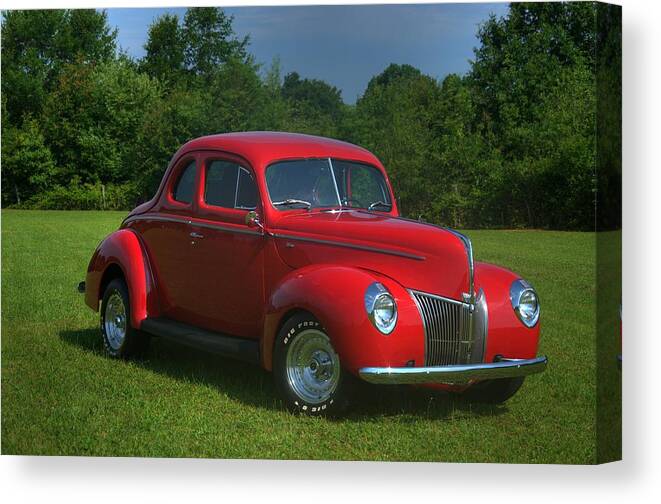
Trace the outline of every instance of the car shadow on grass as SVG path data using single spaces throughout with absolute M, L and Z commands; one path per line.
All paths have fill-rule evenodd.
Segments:
M 284 406 L 277 396 L 271 373 L 255 366 L 201 351 L 160 338 L 153 337 L 147 354 L 143 357 L 131 360 L 132 365 L 188 383 L 197 383 L 213 387 L 232 399 L 253 407 L 284 411 Z M 508 412 L 507 405 L 472 403 L 458 395 L 428 389 L 403 386 L 375 386 L 354 379 L 353 399 L 350 409 L 345 416 L 335 421 L 366 420 L 376 417 L 398 417 L 399 422 L 415 422 L 421 418 L 446 419 L 481 416 L 497 416 Z M 66 343 L 105 358 L 107 357 L 97 328 L 60 331 L 60 338 Z

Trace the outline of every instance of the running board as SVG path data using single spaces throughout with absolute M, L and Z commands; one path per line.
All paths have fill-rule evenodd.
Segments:
M 209 331 L 193 326 L 165 318 L 146 318 L 141 325 L 141 330 L 153 335 L 157 336 L 201 350 L 218 354 L 253 364 L 259 364 L 259 341 L 233 337 L 220 333 Z

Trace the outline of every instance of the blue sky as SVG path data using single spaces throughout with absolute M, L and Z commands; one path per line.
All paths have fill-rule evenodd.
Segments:
M 329 6 L 235 7 L 224 7 L 225 11 L 234 16 L 234 28 L 239 36 L 250 35 L 250 51 L 259 62 L 269 66 L 274 57 L 279 57 L 283 74 L 296 70 L 302 77 L 321 79 L 341 89 L 344 102 L 353 103 L 364 90 L 370 78 L 384 70 L 390 63 L 411 64 L 427 74 L 440 79 L 450 73 L 465 73 L 477 42 L 476 35 L 478 25 L 492 13 L 499 16 L 506 13 L 507 3 L 484 3 L 480 4 L 367 5 Z M 109 24 L 118 28 L 118 44 L 131 55 L 138 57 L 143 56 L 148 27 L 155 18 L 167 12 L 174 13 L 183 18 L 186 8 L 139 8 L 133 9 L 109 8 L 108 12 Z

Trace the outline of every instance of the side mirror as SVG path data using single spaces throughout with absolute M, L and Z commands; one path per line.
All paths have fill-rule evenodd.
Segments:
M 254 227 L 258 227 L 263 230 L 263 226 L 260 220 L 259 216 L 256 211 L 251 211 L 246 214 L 245 219 L 245 223 L 247 226 Z

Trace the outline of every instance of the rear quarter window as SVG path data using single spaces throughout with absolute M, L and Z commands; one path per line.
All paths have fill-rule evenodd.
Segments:
M 195 161 L 193 161 L 185 167 L 179 176 L 174 188 L 172 195 L 174 200 L 183 203 L 188 204 L 192 203 L 194 194 L 196 167 Z

